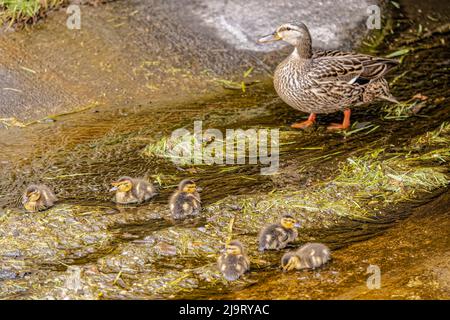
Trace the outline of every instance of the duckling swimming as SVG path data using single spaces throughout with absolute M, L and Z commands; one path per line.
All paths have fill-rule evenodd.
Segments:
M 298 222 L 292 216 L 286 215 L 281 218 L 279 223 L 272 224 L 267 226 L 260 232 L 259 237 L 259 251 L 270 250 L 279 250 L 285 248 L 288 243 L 293 241 L 297 238 L 298 234 L 296 228 L 300 226 Z
M 250 269 L 250 262 L 245 252 L 243 245 L 237 240 L 234 240 L 225 246 L 225 252 L 218 258 L 217 265 L 219 269 L 222 273 L 225 279 L 229 281 L 235 281 L 246 272 Z
M 45 185 L 42 184 L 38 185 L 31 184 L 33 185 L 28 186 L 22 197 L 22 203 L 25 209 L 29 212 L 36 212 L 45 210 L 53 206 L 57 199 L 57 198 L 51 189 Z
M 289 252 L 284 255 L 281 260 L 281 265 L 284 271 L 298 270 L 305 269 L 315 269 L 322 266 L 328 262 L 331 258 L 330 250 L 326 245 L 319 243 L 307 243 L 294 252 Z
M 186 179 L 181 181 L 178 187 L 178 190 L 174 193 L 170 199 L 169 204 L 172 216 L 175 219 L 181 219 L 187 216 L 192 215 L 196 215 L 200 212 L 201 208 L 201 201 L 197 186 L 193 180 Z
M 137 204 L 142 203 L 149 200 L 158 194 L 156 189 L 153 184 L 145 180 L 127 177 L 122 177 L 116 181 L 111 183 L 112 187 L 109 191 L 116 191 L 113 201 L 119 204 Z

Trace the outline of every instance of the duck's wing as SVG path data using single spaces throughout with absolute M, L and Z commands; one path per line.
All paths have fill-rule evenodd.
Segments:
M 321 57 L 343 56 L 356 55 L 359 53 L 353 52 L 348 52 L 337 50 L 315 50 L 313 53 L 312 59 L 313 59 Z
M 335 51 L 321 51 L 316 53 L 311 62 L 308 74 L 309 78 L 317 82 L 340 81 L 345 81 L 351 84 L 356 83 L 362 85 L 366 84 L 372 80 L 382 77 L 391 69 L 399 63 L 395 60 L 375 57 L 367 55 L 354 53 Z

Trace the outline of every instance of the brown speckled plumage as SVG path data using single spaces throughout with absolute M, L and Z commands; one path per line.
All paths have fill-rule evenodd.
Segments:
M 391 101 L 396 101 L 390 94 L 388 84 L 383 77 L 391 68 L 397 65 L 397 61 L 352 52 L 332 51 L 319 51 L 313 52 L 311 44 L 311 36 L 306 26 L 302 23 L 291 23 L 280 26 L 272 36 L 276 40 L 283 40 L 295 46 L 294 51 L 276 68 L 274 76 L 274 87 L 279 96 L 289 105 L 298 110 L 309 113 L 330 113 L 344 110 L 348 108 L 370 102 L 376 99 L 385 99 Z M 261 42 L 271 41 L 262 39 Z

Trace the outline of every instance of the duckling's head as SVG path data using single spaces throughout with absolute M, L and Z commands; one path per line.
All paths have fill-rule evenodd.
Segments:
M 40 188 L 36 185 L 30 185 L 26 190 L 23 196 L 22 200 L 22 204 L 25 204 L 31 202 L 35 202 L 37 201 L 41 198 L 42 194 Z
M 287 229 L 293 229 L 296 227 L 300 227 L 300 225 L 297 221 L 296 219 L 289 215 L 286 215 L 281 218 L 280 222 L 283 227 Z
M 301 261 L 299 257 L 294 253 L 296 252 L 289 252 L 285 254 L 284 254 L 281 259 L 281 266 L 284 272 L 285 271 L 290 271 L 295 269 L 299 266 L 301 265 Z
M 192 180 L 188 179 L 184 179 L 186 180 L 181 181 L 178 187 L 179 191 L 189 193 L 194 193 L 198 191 L 196 183 Z
M 116 181 L 111 183 L 112 187 L 113 186 L 110 190 L 110 191 L 129 192 L 132 188 L 133 187 L 132 178 L 128 177 L 122 177 Z
M 308 29 L 304 23 L 298 22 L 289 22 L 291 23 L 286 23 L 279 26 L 273 33 L 258 39 L 257 43 L 264 43 L 282 40 L 292 45 L 297 46 L 301 43 L 305 41 L 311 41 L 311 37 Z
M 225 250 L 227 254 L 234 255 L 239 255 L 244 253 L 243 245 L 238 241 L 236 240 L 232 240 L 234 241 L 230 241 L 225 247 Z

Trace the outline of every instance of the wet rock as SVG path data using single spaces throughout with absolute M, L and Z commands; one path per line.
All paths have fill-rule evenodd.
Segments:
M 7 279 L 15 279 L 17 275 L 15 272 L 8 270 L 0 270 L 0 281 Z
M 160 242 L 156 244 L 154 248 L 159 255 L 162 255 L 173 256 L 177 254 L 176 246 L 170 245 L 164 242 Z
M 202 5 L 193 5 L 193 11 L 202 17 L 204 24 L 214 28 L 218 37 L 223 39 L 238 49 L 260 51 L 273 50 L 273 46 L 261 46 L 256 44 L 256 40 L 263 35 L 273 32 L 279 24 L 292 21 L 301 21 L 309 26 L 312 36 L 314 45 L 320 47 L 329 49 L 338 47 L 348 40 L 353 31 L 363 20 L 367 19 L 367 7 L 374 2 L 353 0 L 345 1 L 324 0 L 312 3 L 305 0 L 290 1 L 286 0 L 271 2 L 260 0 L 250 0 L 243 3 L 239 1 L 222 1 L 218 0 L 208 1 L 197 1 Z

